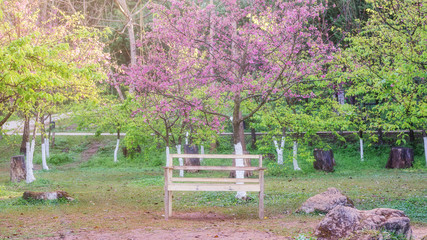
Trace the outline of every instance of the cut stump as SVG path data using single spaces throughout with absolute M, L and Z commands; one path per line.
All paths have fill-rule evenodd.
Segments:
M 25 181 L 26 179 L 26 173 L 25 156 L 23 155 L 16 155 L 18 156 L 14 156 L 11 158 L 10 167 L 10 181 L 13 182 L 19 182 L 23 180 Z
M 386 163 L 386 168 L 391 168 L 389 169 L 396 168 L 409 168 L 413 166 L 414 156 L 414 154 L 413 149 L 409 148 L 399 147 L 392 147 L 387 164 Z
M 198 158 L 185 158 L 184 161 L 184 165 L 187 166 L 200 166 L 200 159 Z M 195 145 L 184 145 L 184 153 L 187 154 L 198 154 L 198 147 Z M 198 170 L 187 170 L 187 172 L 198 172 Z
M 331 150 L 326 151 L 322 149 L 314 149 L 313 153 L 314 155 L 315 160 L 313 163 L 314 168 L 318 170 L 322 170 L 328 172 L 333 172 L 334 170 L 334 166 L 336 165 L 335 160 L 333 155 L 333 151 Z
M 64 191 L 46 192 L 39 192 L 25 191 L 23 195 L 23 198 L 27 200 L 33 199 L 34 200 L 52 200 L 65 199 L 69 201 L 73 201 L 74 200 L 68 193 Z

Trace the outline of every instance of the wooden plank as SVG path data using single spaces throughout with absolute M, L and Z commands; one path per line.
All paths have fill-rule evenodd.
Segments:
M 263 168 L 255 167 L 244 167 L 224 166 L 173 166 L 172 168 L 175 170 L 202 170 L 221 171 L 231 171 L 235 170 L 246 171 L 256 171 L 263 170 Z M 169 167 L 164 167 L 167 168 Z
M 259 183 L 259 179 L 249 178 L 242 179 L 230 178 L 176 178 L 175 177 L 171 178 L 172 183 L 173 182 L 208 182 L 213 183 L 230 182 L 234 183 L 238 182 L 251 183 Z
M 259 156 L 261 155 L 232 155 L 212 154 L 170 154 L 170 157 L 175 158 L 195 158 L 214 159 L 237 159 L 241 158 L 248 159 L 259 159 Z
M 259 192 L 260 190 L 260 185 L 258 184 L 203 184 L 191 183 L 193 184 L 187 183 L 173 183 L 169 185 L 168 186 L 168 190 L 171 191 L 248 191 Z

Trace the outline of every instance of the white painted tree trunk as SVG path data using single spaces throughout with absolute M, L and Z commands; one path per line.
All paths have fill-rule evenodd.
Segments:
M 293 166 L 294 170 L 301 170 L 298 165 L 297 159 L 298 143 L 297 141 L 294 141 L 293 150 Z
M 47 165 L 46 156 L 46 148 L 45 139 L 46 138 L 42 137 L 42 143 L 41 147 L 42 153 L 42 166 L 43 170 L 49 170 L 49 169 Z
M 187 132 L 186 131 L 185 143 L 187 146 L 189 141 L 188 140 L 189 133 Z
M 243 150 L 241 142 L 238 142 L 238 143 L 234 145 L 236 155 L 243 155 Z M 245 191 L 238 191 L 236 194 L 236 198 L 242 199 L 246 197 L 247 195 Z M 243 167 L 244 165 L 243 157 L 235 160 L 236 166 L 237 167 Z M 244 171 L 236 171 L 236 179 L 243 179 L 244 177 Z M 242 182 L 237 182 L 237 184 L 245 184 Z
M 31 144 L 29 143 L 27 143 L 27 153 L 26 171 L 26 183 L 30 183 L 36 180 L 33 173 L 33 160 L 35 144 L 35 140 L 32 140 Z
M 26 159 L 28 159 L 30 154 L 30 142 L 26 142 Z M 32 169 L 32 166 L 28 166 L 31 167 Z M 26 165 L 28 165 L 27 162 Z
M 114 162 L 118 162 L 118 156 L 117 158 L 120 143 L 120 139 L 117 139 L 117 141 L 114 153 Z
M 27 142 L 26 144 L 27 148 L 27 155 L 30 159 L 29 166 L 32 170 L 34 167 L 32 159 L 33 155 L 31 153 L 31 142 Z
M 169 167 L 169 162 L 168 162 L 170 151 L 169 147 L 167 145 L 166 147 L 166 167 Z
M 180 145 L 176 145 L 177 153 L 177 154 L 181 154 L 181 145 L 179 144 Z M 179 176 L 182 177 L 184 177 L 184 170 L 181 169 L 179 172 Z M 179 165 L 182 166 L 183 166 L 183 158 L 179 158 L 178 161 L 179 159 Z
M 427 137 L 423 137 L 424 143 L 425 157 L 426 163 L 426 167 L 427 165 Z
M 280 147 L 278 144 L 276 139 L 274 137 L 273 139 L 274 145 L 275 143 L 276 151 L 278 156 L 277 159 L 277 163 L 281 165 L 283 165 L 283 153 L 285 141 L 285 137 L 283 137 L 281 138 Z
M 45 140 L 46 156 L 48 158 L 50 158 L 50 140 L 51 139 L 47 138 Z
M 202 144 L 201 147 L 200 153 L 203 155 L 205 154 L 204 150 L 204 146 Z M 202 158 L 200 158 L 200 162 L 201 164 L 204 159 Z
M 364 154 L 363 143 L 363 139 L 362 138 L 358 139 L 360 140 L 360 153 L 361 161 L 364 161 Z

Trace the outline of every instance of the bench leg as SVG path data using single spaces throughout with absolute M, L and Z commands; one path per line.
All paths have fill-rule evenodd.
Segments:
M 260 219 L 264 219 L 264 193 L 260 191 L 259 196 L 259 217 Z
M 169 197 L 168 202 L 169 206 L 168 207 L 168 216 L 171 217 L 172 215 L 172 202 L 173 192 L 171 191 L 167 191 L 169 192 L 168 197 Z
M 166 189 L 164 198 L 165 208 L 165 219 L 168 220 L 168 218 L 172 216 L 172 195 L 173 197 L 172 191 L 167 191 Z
M 165 208 L 165 219 L 168 220 L 169 214 L 169 191 L 165 190 L 164 202 Z
M 259 173 L 260 186 L 259 199 L 259 217 L 260 219 L 264 219 L 264 172 L 261 170 Z

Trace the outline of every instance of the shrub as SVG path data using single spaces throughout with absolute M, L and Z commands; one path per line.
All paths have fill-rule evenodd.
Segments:
M 56 154 L 50 157 L 48 160 L 49 163 L 55 165 L 60 165 L 66 163 L 73 162 L 74 159 L 68 154 L 64 153 L 59 153 L 61 154 Z

